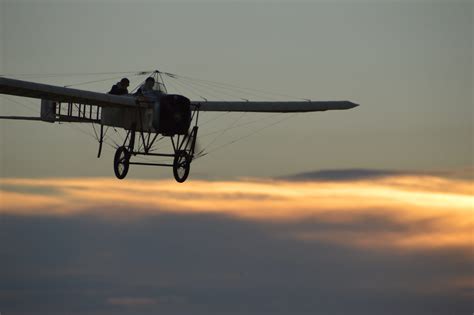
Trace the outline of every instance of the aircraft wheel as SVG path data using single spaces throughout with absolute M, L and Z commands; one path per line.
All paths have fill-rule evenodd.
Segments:
M 185 151 L 179 151 L 177 152 L 176 152 L 173 164 L 173 174 L 177 182 L 182 183 L 186 180 L 189 174 L 191 160 L 189 154 Z
M 129 168 L 130 153 L 127 148 L 122 146 L 122 147 L 117 148 L 114 158 L 114 170 L 115 174 L 118 179 L 122 179 L 125 178 L 128 172 Z

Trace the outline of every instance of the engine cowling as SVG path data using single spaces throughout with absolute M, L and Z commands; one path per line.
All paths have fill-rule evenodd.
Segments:
M 188 132 L 191 122 L 191 105 L 189 99 L 181 95 L 171 94 L 162 95 L 154 107 L 153 124 L 154 129 L 159 133 L 166 136 L 177 135 L 183 135 Z

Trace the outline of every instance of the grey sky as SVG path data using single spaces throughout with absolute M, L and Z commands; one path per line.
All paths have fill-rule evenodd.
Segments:
M 458 169 L 472 166 L 473 44 L 473 1 L 296 2 L 204 2 L 137 2 L 41 1 L 1 1 L 1 72 L 5 74 L 29 74 L 124 71 L 156 68 L 179 74 L 318 100 L 347 99 L 362 105 L 350 111 L 298 115 L 214 153 L 193 164 L 191 177 L 278 176 L 317 169 L 362 167 L 367 168 L 428 170 Z M 67 176 L 94 175 L 113 176 L 111 166 L 113 151 L 108 148 L 101 160 L 96 159 L 96 144 L 87 136 L 70 127 L 38 123 L 1 121 L 0 125 L 2 146 L 2 176 Z M 30 100 L 0 97 L 2 114 L 33 114 L 10 99 L 27 104 L 29 108 L 34 108 Z M 202 135 L 213 128 L 253 120 L 251 113 L 242 117 L 230 114 L 200 130 Z M 170 170 L 132 168 L 129 177 L 170 177 Z M 218 146 L 244 135 L 253 129 L 240 128 L 226 133 L 212 144 Z M 62 85 L 80 82 L 81 78 L 34 78 L 40 82 Z M 80 87 L 106 91 L 114 81 L 101 85 Z M 262 121 L 261 127 L 274 120 Z M 203 139 L 203 145 L 213 140 Z

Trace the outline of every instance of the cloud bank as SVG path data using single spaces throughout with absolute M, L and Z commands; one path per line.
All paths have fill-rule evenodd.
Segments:
M 370 176 L 342 180 L 246 180 L 221 182 L 191 181 L 183 185 L 168 181 L 121 181 L 97 178 L 55 179 L 1 179 L 0 206 L 2 225 L 0 230 L 1 258 L 4 263 L 0 273 L 0 305 L 12 313 L 27 313 L 34 309 L 36 313 L 147 314 L 162 311 L 169 314 L 192 313 L 258 314 L 265 313 L 299 314 L 320 312 L 325 314 L 360 313 L 444 314 L 471 311 L 474 279 L 472 246 L 474 225 L 472 183 L 467 180 L 416 174 L 390 174 L 386 176 Z

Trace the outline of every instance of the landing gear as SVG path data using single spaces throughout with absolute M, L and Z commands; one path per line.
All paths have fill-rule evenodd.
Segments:
M 129 168 L 129 163 L 131 154 L 127 148 L 123 146 L 122 146 L 118 148 L 117 149 L 114 158 L 114 172 L 117 178 L 121 179 L 125 178 L 128 172 Z
M 191 157 L 186 151 L 177 151 L 174 158 L 173 165 L 173 173 L 174 177 L 177 182 L 182 183 L 186 180 L 189 174 L 190 169 Z
M 178 183 L 183 183 L 188 178 L 189 172 L 194 155 L 194 148 L 196 144 L 197 126 L 195 126 L 190 133 L 180 137 L 170 136 L 174 153 L 155 153 L 149 152 L 156 138 L 155 136 L 151 141 L 143 141 L 148 145 L 144 145 L 144 150 L 132 150 L 135 136 L 135 134 L 132 130 L 125 141 L 125 144 L 128 138 L 131 144 L 118 147 L 114 158 L 114 172 L 118 179 L 124 179 L 128 172 L 130 165 L 169 166 L 173 168 L 173 173 L 174 177 Z M 159 157 L 168 157 L 173 158 L 173 164 L 152 163 L 144 162 L 130 162 L 131 156 L 144 155 Z
M 134 129 L 128 130 L 127 135 L 122 146 L 118 147 L 115 154 L 113 166 L 115 175 L 119 179 L 124 179 L 128 172 L 130 165 L 166 166 L 172 167 L 175 180 L 180 183 L 185 182 L 188 177 L 190 170 L 190 165 L 194 157 L 198 128 L 196 119 L 196 123 L 191 130 L 184 134 L 177 134 L 169 135 L 173 149 L 173 153 L 157 153 L 153 146 L 159 134 L 155 132 L 139 130 Z M 156 157 L 162 157 L 173 158 L 173 163 L 155 163 L 131 161 L 131 158 L 138 155 Z M 139 141 L 138 145 L 135 145 L 135 141 Z
M 177 143 L 172 138 L 172 142 L 174 150 L 173 173 L 174 177 L 177 182 L 182 183 L 186 180 L 189 174 L 190 169 L 190 165 L 194 157 L 194 151 L 196 142 L 198 127 L 194 126 L 190 132 L 185 135 L 183 139 L 178 138 Z

